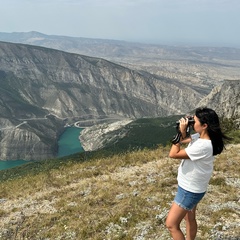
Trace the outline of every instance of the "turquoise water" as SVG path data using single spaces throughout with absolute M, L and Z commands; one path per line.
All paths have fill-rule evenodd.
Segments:
M 80 152 L 84 151 L 80 143 L 79 138 L 80 133 L 82 130 L 82 128 L 71 127 L 67 127 L 64 132 L 61 136 L 59 141 L 58 142 L 58 157 L 61 157 Z M 14 167 L 21 165 L 28 162 L 29 161 L 19 160 L 9 160 L 7 161 L 0 161 L 0 170 L 8 169 Z
M 21 160 L 13 160 L 9 161 L 0 161 L 0 170 L 8 169 L 14 167 L 21 165 L 25 163 L 27 163 L 27 161 Z
M 84 129 L 80 128 L 72 127 L 68 127 L 61 136 L 59 141 L 58 142 L 58 148 L 59 146 L 58 153 L 58 157 L 61 157 L 80 152 L 84 151 L 80 143 L 79 138 L 80 132 Z

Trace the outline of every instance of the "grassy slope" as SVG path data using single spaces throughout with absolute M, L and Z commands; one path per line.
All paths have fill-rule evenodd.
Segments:
M 6 240 L 15 239 L 77 239 L 161 239 L 166 240 L 171 239 L 164 225 L 164 221 L 176 189 L 176 177 L 179 161 L 168 158 L 169 146 L 164 147 L 159 144 L 159 138 L 163 137 L 164 141 L 168 141 L 169 132 L 175 131 L 172 125 L 176 120 L 167 118 L 160 123 L 158 119 L 142 119 L 129 126 L 130 130 L 127 138 L 123 139 L 117 147 L 110 146 L 100 151 L 81 153 L 59 159 L 55 159 L 26 164 L 12 169 L 0 171 L 0 200 L 1 204 L 0 217 L 0 239 Z M 216 158 L 214 174 L 210 183 L 209 190 L 199 207 L 199 240 L 223 239 L 240 236 L 239 225 L 240 214 L 239 203 L 239 177 L 240 165 L 239 158 L 240 144 L 229 145 L 225 151 Z M 235 143 L 239 142 L 239 131 L 234 130 L 231 135 L 234 136 Z M 167 132 L 159 131 L 159 125 L 165 128 Z
M 30 173 L 20 178 L 4 181 L 0 185 L 1 208 L 0 213 L 0 239 L 92 239 L 161 239 L 166 240 L 171 239 L 164 225 L 164 220 L 176 190 L 176 175 L 179 162 L 168 158 L 168 147 L 158 147 L 157 149 L 137 151 L 113 155 L 108 157 L 96 156 L 91 160 L 83 161 L 70 160 L 61 166 L 43 171 Z M 221 236 L 225 239 L 230 236 L 235 237 L 240 236 L 239 226 L 240 222 L 239 202 L 239 176 L 240 166 L 239 157 L 240 145 L 229 145 L 226 151 L 216 158 L 215 169 L 207 194 L 199 207 L 199 232 L 198 239 L 216 239 Z

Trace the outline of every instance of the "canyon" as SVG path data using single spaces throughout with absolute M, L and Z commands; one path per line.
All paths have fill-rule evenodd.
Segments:
M 101 123 L 113 123 L 119 121 L 132 120 L 149 117 L 157 117 L 184 114 L 196 108 L 199 103 L 209 104 L 214 103 L 221 113 L 228 111 L 228 118 L 239 114 L 239 91 L 233 89 L 239 89 L 239 49 L 201 48 L 180 48 L 165 46 L 156 46 L 113 41 L 77 39 L 67 38 L 49 40 L 50 36 L 44 35 L 45 39 L 37 41 L 45 44 L 42 46 L 30 45 L 29 43 L 36 44 L 37 36 L 32 36 L 40 33 L 32 32 L 24 43 L 7 42 L 0 36 L 5 42 L 0 42 L 0 136 L 0 160 L 15 159 L 38 160 L 55 157 L 57 153 L 57 140 L 66 126 L 71 125 L 78 121 L 83 126 L 89 127 Z M 209 97 L 214 95 L 213 88 L 216 94 L 221 92 L 221 101 L 215 97 Z M 72 44 L 72 52 L 67 44 Z M 52 49 L 53 45 L 60 49 Z M 83 54 L 94 55 L 96 57 L 88 56 Z M 86 40 L 81 45 L 80 40 Z M 82 50 L 78 51 L 80 45 Z M 236 100 L 232 101 L 234 95 Z

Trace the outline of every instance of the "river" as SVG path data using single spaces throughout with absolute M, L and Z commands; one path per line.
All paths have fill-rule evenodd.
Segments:
M 80 132 L 84 129 L 80 128 L 72 127 L 67 127 L 64 132 L 61 136 L 58 142 L 58 157 L 61 157 L 80 152 L 84 151 L 79 140 L 79 138 Z M 2 170 L 12 168 L 23 164 L 28 162 L 29 161 L 19 160 L 7 160 L 5 161 L 0 161 L 0 170 Z
M 84 151 L 79 140 L 79 136 L 81 131 L 83 130 L 82 128 L 72 127 L 68 127 L 61 136 L 58 142 L 58 157 L 61 157 L 80 152 Z

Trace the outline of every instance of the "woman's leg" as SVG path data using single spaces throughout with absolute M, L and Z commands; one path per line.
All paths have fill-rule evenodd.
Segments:
M 180 224 L 182 220 L 187 213 L 188 211 L 184 209 L 179 206 L 174 202 L 171 207 L 166 220 L 166 225 L 172 236 L 173 240 L 185 240 L 185 238 L 180 228 Z
M 186 221 L 186 230 L 187 238 L 185 239 L 190 240 L 194 240 L 196 236 L 197 232 L 197 228 L 196 215 L 196 207 L 198 206 L 196 206 L 190 211 L 188 211 L 184 218 Z

